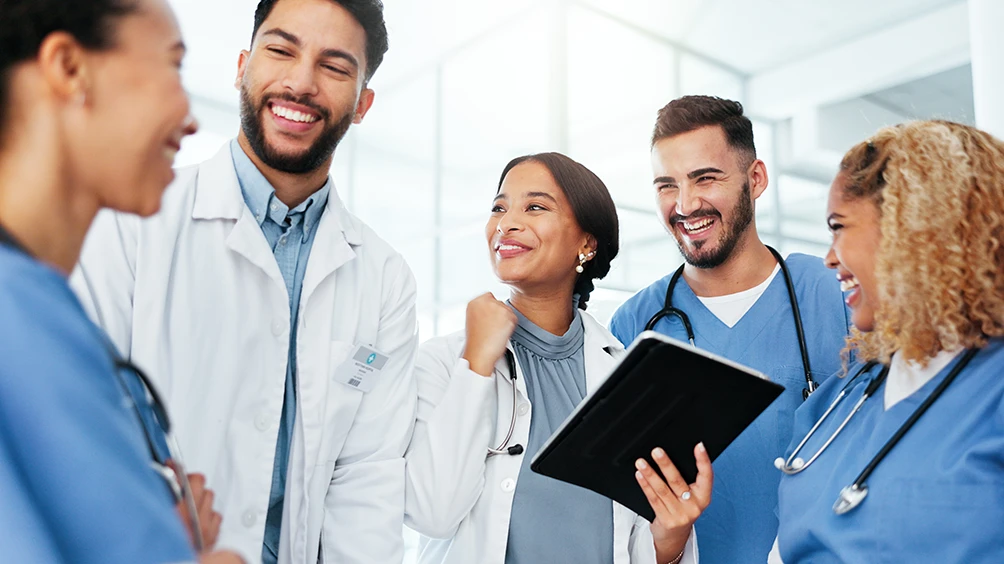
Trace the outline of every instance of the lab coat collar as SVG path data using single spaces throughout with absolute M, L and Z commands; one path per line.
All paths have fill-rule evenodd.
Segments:
M 623 347 L 615 337 L 593 317 L 585 312 L 581 312 L 585 331 L 585 364 L 587 393 L 593 393 L 606 379 L 617 364 Z
M 239 220 L 247 207 L 242 194 L 233 162 L 231 143 L 227 143 L 210 159 L 199 165 L 198 170 L 192 215 L 192 219 L 222 219 Z M 333 184 L 325 206 L 324 216 L 328 216 L 334 229 L 343 232 L 347 243 L 357 246 L 362 244 L 361 228 L 344 207 Z
M 198 166 L 192 219 L 227 219 L 236 220 L 240 218 L 246 205 L 243 198 L 236 172 L 233 165 L 231 149 L 228 142 L 210 159 Z

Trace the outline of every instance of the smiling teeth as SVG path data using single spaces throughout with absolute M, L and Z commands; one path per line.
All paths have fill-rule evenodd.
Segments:
M 714 219 L 709 217 L 698 221 L 694 223 L 688 222 L 686 221 L 682 222 L 685 229 L 690 232 L 698 231 L 707 227 L 711 225 L 714 221 Z
M 500 245 L 498 248 L 499 252 L 500 251 L 506 250 L 504 251 L 521 250 L 525 248 L 520 246 L 514 245 Z
M 842 292 L 847 292 L 852 290 L 858 287 L 858 281 L 853 277 L 841 280 L 840 281 L 840 287 Z
M 303 123 L 314 123 L 318 118 L 312 115 L 306 114 L 277 105 L 273 105 L 271 108 L 272 113 L 278 116 L 288 120 Z

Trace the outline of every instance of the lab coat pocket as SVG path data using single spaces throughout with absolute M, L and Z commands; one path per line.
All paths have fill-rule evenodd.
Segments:
M 329 456 L 327 460 L 334 460 L 340 451 L 365 394 L 360 388 L 351 384 L 347 366 L 352 364 L 352 352 L 356 348 L 354 344 L 342 341 L 331 341 L 329 357 L 328 392 L 322 413 L 324 414 L 325 450 Z
M 331 340 L 329 347 L 329 373 L 333 376 L 338 368 L 349 358 L 353 348 L 353 343 L 345 341 Z

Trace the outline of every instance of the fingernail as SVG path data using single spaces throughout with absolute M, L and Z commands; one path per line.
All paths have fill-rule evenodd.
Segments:
M 637 472 L 636 471 L 635 476 L 638 481 L 640 481 L 644 480 L 643 474 L 641 472 Z
M 665 451 L 661 448 L 656 447 L 652 452 L 654 458 L 664 458 L 666 455 Z
M 636 468 L 640 470 L 642 470 L 646 468 L 647 467 L 647 463 L 642 459 L 638 459 L 636 462 Z
M 706 449 L 703 443 L 704 442 L 699 442 L 697 446 L 698 451 L 703 453 L 706 452 Z

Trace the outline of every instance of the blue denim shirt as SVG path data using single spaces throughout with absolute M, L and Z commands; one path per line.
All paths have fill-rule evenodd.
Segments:
M 245 202 L 254 215 L 274 255 L 288 292 L 290 309 L 290 336 L 284 398 L 276 449 L 262 555 L 264 564 L 271 564 L 277 561 L 289 451 L 293 434 L 296 410 L 296 396 L 295 389 L 297 322 L 301 289 L 312 244 L 330 192 L 331 180 L 292 211 L 276 197 L 274 189 L 235 140 L 230 145 L 235 169 Z

